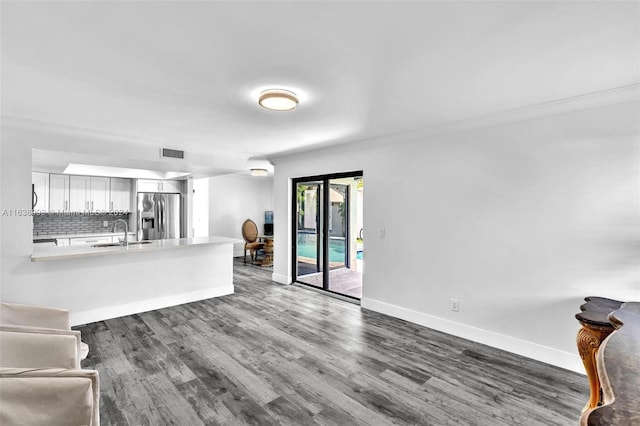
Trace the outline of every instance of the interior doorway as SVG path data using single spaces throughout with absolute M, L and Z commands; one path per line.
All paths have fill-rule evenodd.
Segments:
M 293 181 L 294 212 L 293 235 L 293 252 L 295 280 L 300 283 L 358 300 L 362 298 L 362 276 L 364 265 L 364 242 L 362 238 L 363 220 L 363 201 L 364 183 L 362 171 L 347 173 L 299 178 Z

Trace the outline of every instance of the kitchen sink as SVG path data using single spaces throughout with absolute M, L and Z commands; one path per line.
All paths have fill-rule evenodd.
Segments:
M 96 247 L 100 248 L 105 247 L 113 247 L 124 246 L 123 244 L 119 243 L 101 243 L 97 244 L 91 245 L 91 247 Z M 147 244 L 152 243 L 152 241 L 146 240 L 142 241 L 137 241 L 129 242 L 128 245 L 134 245 Z

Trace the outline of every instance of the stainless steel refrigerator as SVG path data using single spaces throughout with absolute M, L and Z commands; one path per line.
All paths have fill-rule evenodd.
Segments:
M 137 234 L 138 240 L 152 240 L 180 238 L 180 194 L 160 193 L 145 193 L 141 192 L 137 194 L 137 203 L 138 225 Z

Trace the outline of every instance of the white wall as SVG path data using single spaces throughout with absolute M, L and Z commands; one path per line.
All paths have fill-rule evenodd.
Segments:
M 199 179 L 193 179 L 193 203 L 192 207 L 193 227 L 193 237 L 209 236 L 209 178 L 201 178 Z
M 209 177 L 209 229 L 210 235 L 222 236 L 242 239 L 241 226 L 246 219 L 252 219 L 258 226 L 260 233 L 262 233 L 264 222 L 264 211 L 273 210 L 273 178 L 236 175 Z M 243 256 L 243 244 L 236 244 L 234 250 L 234 256 Z
M 290 178 L 363 169 L 365 182 L 364 209 L 365 270 L 362 306 L 580 372 L 583 369 L 575 348 L 575 336 L 579 327 L 574 317 L 584 296 L 597 295 L 622 300 L 640 300 L 640 208 L 638 102 L 632 101 L 503 124 L 423 137 L 411 142 L 394 141 L 362 143 L 350 151 L 340 148 L 275 160 L 274 202 L 275 226 L 274 281 L 291 283 Z M 460 312 L 449 311 L 449 298 L 460 299 Z M 378 238 L 379 229 L 386 229 L 386 239 Z

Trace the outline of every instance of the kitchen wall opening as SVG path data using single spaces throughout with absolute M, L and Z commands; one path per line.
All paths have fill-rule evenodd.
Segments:
M 123 241 L 134 241 L 182 238 L 185 234 L 183 217 L 188 213 L 184 211 L 187 184 L 185 180 L 171 179 L 145 179 L 137 177 L 137 173 L 147 172 L 155 176 L 164 173 L 159 171 L 83 165 L 85 174 L 69 173 L 70 158 L 82 159 L 81 155 L 32 149 L 32 180 L 31 191 L 32 205 L 33 243 L 44 249 L 43 244 L 60 246 L 75 245 L 92 245 L 98 243 L 119 243 Z M 108 172 L 112 175 L 100 175 Z

